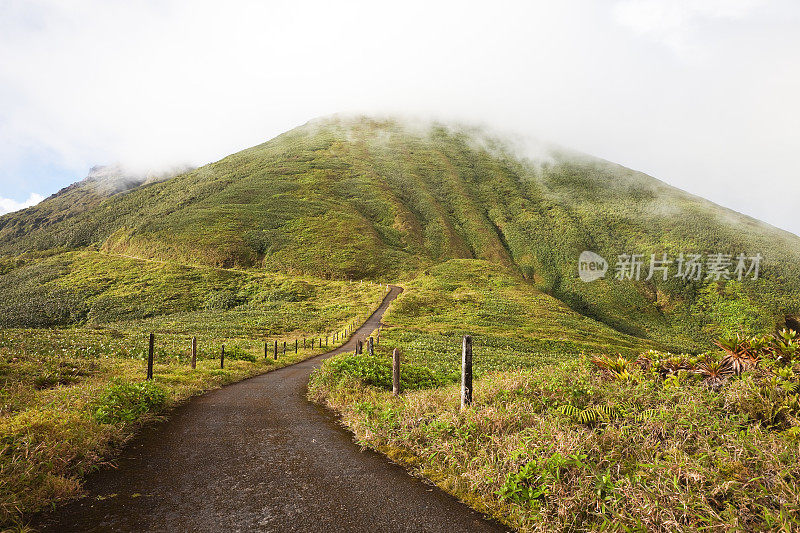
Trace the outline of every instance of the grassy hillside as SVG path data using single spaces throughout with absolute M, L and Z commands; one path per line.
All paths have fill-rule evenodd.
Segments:
M 556 150 L 532 160 L 518 155 L 508 145 L 477 130 L 433 125 L 408 125 L 398 121 L 355 118 L 317 120 L 265 143 L 160 183 L 151 183 L 80 206 L 62 220 L 40 216 L 59 200 L 58 196 L 28 210 L 0 218 L 0 252 L 8 257 L 43 250 L 93 248 L 116 254 L 198 265 L 257 269 L 335 279 L 376 279 L 384 281 L 408 279 L 424 268 L 451 259 L 482 259 L 503 267 L 580 312 L 625 333 L 698 350 L 716 334 L 743 327 L 752 330 L 775 327 L 800 314 L 800 238 L 680 191 L 640 173 L 583 155 Z M 614 264 L 619 254 L 663 254 L 760 253 L 765 257 L 759 282 L 709 282 L 675 279 L 633 282 L 604 279 L 587 285 L 577 278 L 577 258 L 582 250 L 593 250 Z M 721 310 L 739 313 L 734 320 L 720 321 Z
M 0 327 L 31 327 L 104 324 L 152 318 L 170 320 L 164 317 L 179 314 L 182 319 L 193 316 L 206 316 L 225 311 L 237 314 L 236 329 L 249 336 L 266 336 L 291 331 L 291 328 L 324 331 L 324 322 L 320 317 L 337 317 L 343 319 L 341 303 L 344 293 L 360 297 L 364 285 L 320 280 L 259 271 L 247 271 L 191 266 L 125 257 L 90 251 L 78 251 L 29 260 L 20 259 L 0 279 L 0 292 L 5 296 L 0 304 Z M 294 312 L 288 315 L 285 306 L 290 301 Z
M 27 241 L 32 232 L 47 235 L 47 228 L 54 226 L 69 226 L 73 218 L 100 205 L 106 198 L 123 193 L 147 183 L 156 183 L 170 178 L 181 171 L 173 171 L 151 176 L 131 174 L 115 166 L 108 167 L 98 166 L 92 168 L 86 178 L 62 189 L 39 204 L 22 211 L 8 214 L 0 218 L 0 240 Z M 71 241 L 85 239 L 88 228 L 84 226 L 75 226 L 67 239 Z M 56 241 L 40 241 L 36 248 L 47 249 L 57 246 Z
M 385 348 L 400 347 L 406 361 L 421 364 L 435 371 L 458 378 L 460 370 L 460 344 L 462 335 L 469 334 L 482 346 L 481 356 L 475 360 L 476 375 L 500 369 L 539 367 L 545 362 L 580 353 L 620 353 L 632 355 L 651 349 L 662 348 L 659 344 L 621 333 L 599 322 L 576 313 L 561 302 L 529 285 L 521 283 L 502 268 L 485 261 L 460 259 L 449 261 L 431 268 L 406 286 L 406 290 L 385 314 L 381 340 Z

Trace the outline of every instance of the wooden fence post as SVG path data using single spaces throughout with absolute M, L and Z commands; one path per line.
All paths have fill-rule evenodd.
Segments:
M 274 360 L 277 360 L 278 358 L 278 342 L 276 339 L 274 342 Z
M 192 337 L 191 350 L 191 368 L 194 369 L 196 368 L 197 342 L 197 341 L 196 337 Z
M 374 356 L 374 343 L 373 338 L 374 337 L 370 336 L 368 342 L 368 351 L 370 356 Z
M 393 392 L 394 396 L 398 396 L 400 391 L 400 353 L 398 348 L 393 349 L 393 363 L 392 361 L 393 376 L 392 380 L 393 384 Z
M 222 346 L 220 364 L 220 368 L 223 369 L 224 369 L 225 348 L 225 347 L 224 343 Z
M 461 410 L 472 404 L 472 394 L 473 390 L 472 379 L 472 338 L 469 334 L 463 337 L 462 352 L 462 367 L 461 400 Z
M 287 344 L 285 340 L 283 343 L 283 354 L 285 357 L 286 353 L 286 346 Z
M 154 333 L 150 333 L 149 340 L 148 360 L 147 369 L 147 379 L 152 381 L 153 377 L 154 350 Z
M 306 346 L 306 339 L 307 338 L 303 337 L 303 347 L 305 350 Z
M 268 342 L 265 341 L 264 346 L 264 359 L 266 360 L 268 357 Z
M 298 352 L 298 339 L 295 339 L 295 354 L 299 353 Z

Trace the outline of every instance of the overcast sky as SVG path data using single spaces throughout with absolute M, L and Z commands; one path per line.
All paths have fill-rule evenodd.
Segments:
M 800 3 L 796 0 L 661 0 L 478 2 L 326 2 L 80 1 L 0 0 L 0 213 L 36 201 L 85 176 L 92 165 L 119 163 L 130 168 L 156 170 L 175 165 L 206 163 L 268 139 L 312 118 L 339 112 L 394 113 L 485 123 L 499 129 L 544 139 L 641 170 L 678 187 L 800 234 Z

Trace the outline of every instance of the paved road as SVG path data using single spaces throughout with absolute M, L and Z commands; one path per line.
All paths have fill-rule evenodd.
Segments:
M 343 347 L 324 355 L 204 394 L 175 409 L 166 423 L 147 428 L 124 448 L 116 469 L 101 470 L 86 481 L 87 496 L 40 517 L 32 525 L 43 531 L 198 531 L 401 532 L 476 532 L 505 531 L 435 487 L 409 474 L 377 453 L 362 450 L 352 441 L 352 435 L 338 424 L 334 415 L 306 399 L 308 377 L 324 358 L 354 348 L 355 340 L 374 331 L 389 304 L 402 290 L 394 286 L 380 307 Z

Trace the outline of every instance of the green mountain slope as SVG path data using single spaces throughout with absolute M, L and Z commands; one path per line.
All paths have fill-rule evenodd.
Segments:
M 738 329 L 770 329 L 800 314 L 800 238 L 671 187 L 651 177 L 602 160 L 557 149 L 534 161 L 520 157 L 506 144 L 475 129 L 362 118 L 332 118 L 312 122 L 255 147 L 159 183 L 150 183 L 98 198 L 73 209 L 58 196 L 28 210 L 0 218 L 0 252 L 6 256 L 64 248 L 91 248 L 114 254 L 216 267 L 255 268 L 327 278 L 364 278 L 391 281 L 413 279 L 421 270 L 451 259 L 480 259 L 506 269 L 520 281 L 560 299 L 575 311 L 598 320 L 623 333 L 691 348 L 715 335 Z M 585 284 L 577 276 L 577 259 L 582 250 L 594 250 L 614 264 L 618 254 L 718 253 L 764 255 L 759 281 L 713 283 L 675 279 L 633 282 L 607 279 Z M 58 201 L 64 215 L 42 217 Z

